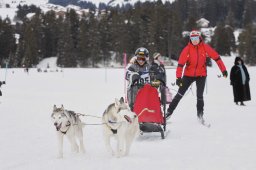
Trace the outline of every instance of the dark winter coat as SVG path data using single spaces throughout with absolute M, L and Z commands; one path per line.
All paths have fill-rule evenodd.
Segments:
M 126 74 L 126 80 L 130 81 L 131 84 L 132 82 L 132 84 L 136 82 L 140 83 L 138 84 L 143 84 L 150 83 L 150 78 L 149 71 L 151 66 L 146 61 L 142 66 L 137 63 L 137 61 L 135 61 L 135 63 L 129 66 L 128 66 Z
M 145 84 L 150 83 L 150 76 L 149 71 L 151 66 L 147 61 L 143 64 L 145 65 L 139 65 L 139 64 L 136 60 L 135 62 L 127 67 L 126 77 L 125 77 L 128 81 L 127 96 L 128 102 L 131 109 L 132 111 L 133 109 L 133 107 L 136 96 L 140 86 Z
M 248 71 L 246 67 L 243 62 L 243 61 L 240 57 L 236 57 L 234 65 L 231 69 L 230 73 L 230 77 L 231 85 L 233 86 L 234 102 L 246 101 L 251 100 L 250 90 L 249 83 L 250 79 Z M 238 63 L 239 59 L 242 63 L 242 67 L 244 71 L 245 75 L 245 84 L 242 83 L 242 76 L 240 67 L 238 65 L 240 64 Z
M 150 70 L 150 76 L 152 81 L 157 80 L 161 81 L 165 86 L 166 84 L 166 72 L 164 66 L 160 61 L 156 60 L 154 60 L 151 65 Z

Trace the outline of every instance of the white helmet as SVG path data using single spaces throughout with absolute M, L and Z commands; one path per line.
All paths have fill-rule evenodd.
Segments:
M 197 30 L 192 30 L 190 33 L 190 37 L 194 37 L 197 36 L 201 37 L 201 32 Z

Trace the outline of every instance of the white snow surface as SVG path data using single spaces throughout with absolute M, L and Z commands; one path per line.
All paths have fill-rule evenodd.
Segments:
M 205 119 L 212 124 L 210 128 L 204 127 L 198 123 L 196 115 L 196 93 L 195 84 L 192 85 L 192 89 L 188 91 L 181 101 L 167 125 L 169 133 L 165 140 L 161 139 L 160 133 L 149 133 L 137 137 L 132 145 L 130 155 L 120 158 L 113 157 L 107 153 L 104 144 L 101 125 L 84 126 L 85 154 L 72 153 L 67 139 L 64 140 L 64 159 L 57 159 L 57 144 L 56 131 L 50 117 L 55 103 L 59 108 L 62 103 L 66 109 L 90 115 L 101 116 L 107 106 L 117 98 L 124 96 L 124 69 L 66 69 L 62 72 L 37 73 L 36 68 L 30 69 L 28 74 L 22 69 L 8 69 L 6 74 L 6 68 L 0 68 L 0 81 L 6 80 L 6 84 L 1 87 L 4 96 L 0 96 L 1 133 L 0 146 L 0 170 L 67 170 L 71 169 L 80 170 L 136 170 L 140 169 L 151 170 L 159 169 L 164 170 L 256 170 L 256 138 L 255 134 L 256 124 L 256 104 L 254 99 L 256 95 L 255 87 L 256 81 L 255 75 L 256 67 L 249 67 L 252 101 L 245 102 L 246 106 L 238 106 L 234 104 L 229 78 L 217 78 L 220 73 L 215 63 L 212 68 L 208 68 L 207 84 L 204 95 L 205 103 Z M 177 88 L 170 85 L 175 81 L 175 69 L 167 69 L 168 85 L 174 95 Z M 229 72 L 235 57 L 222 57 Z M 89 123 L 101 123 L 101 119 L 85 117 L 81 117 L 82 121 Z

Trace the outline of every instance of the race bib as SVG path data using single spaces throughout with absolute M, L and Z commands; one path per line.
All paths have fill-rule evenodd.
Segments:
M 140 77 L 139 83 L 141 84 L 145 84 L 150 83 L 150 76 L 148 72 L 143 72 Z

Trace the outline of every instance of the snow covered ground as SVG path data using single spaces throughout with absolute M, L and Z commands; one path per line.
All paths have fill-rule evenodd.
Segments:
M 170 131 L 166 139 L 162 140 L 159 133 L 151 133 L 140 136 L 134 141 L 129 157 L 116 158 L 107 154 L 104 144 L 101 126 L 86 126 L 84 130 L 84 137 L 86 150 L 86 154 L 71 154 L 70 145 L 65 138 L 64 143 L 64 159 L 56 159 L 57 151 L 57 141 L 53 124 L 50 117 L 54 103 L 58 106 L 62 104 L 68 109 L 87 114 L 101 116 L 105 108 L 117 98 L 124 96 L 124 69 L 66 69 L 62 72 L 43 72 L 39 73 L 34 69 L 29 70 L 28 74 L 21 69 L 8 69 L 6 83 L 1 89 L 4 95 L 0 97 L 0 114 L 1 120 L 0 127 L 1 131 L 0 142 L 0 170 L 53 170 L 57 169 L 94 170 L 135 170 L 139 169 L 154 170 L 158 169 L 165 170 L 256 170 L 256 138 L 255 134 L 256 124 L 256 104 L 254 99 L 256 95 L 255 87 L 256 81 L 255 75 L 256 67 L 248 67 L 251 78 L 251 89 L 252 101 L 246 103 L 245 107 L 235 105 L 233 101 L 232 89 L 229 83 L 229 79 L 218 78 L 219 71 L 214 63 L 214 68 L 208 68 L 208 76 L 205 94 L 205 117 L 212 126 L 207 128 L 199 124 L 196 117 L 196 95 L 195 84 L 192 85 L 192 89 L 188 91 L 178 106 L 167 127 Z M 170 86 L 175 80 L 175 69 L 167 69 L 168 83 L 174 94 L 177 87 Z M 222 57 L 229 71 L 235 58 Z M 100 123 L 101 119 L 82 117 L 83 121 L 87 123 Z M 5 80 L 5 70 L 3 67 L 0 71 L 0 81 Z

